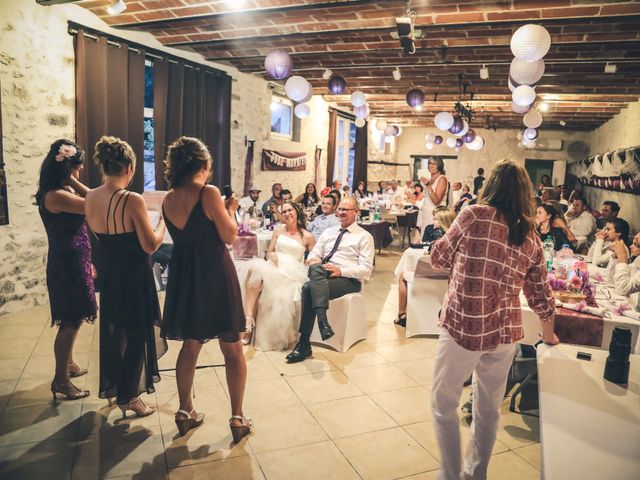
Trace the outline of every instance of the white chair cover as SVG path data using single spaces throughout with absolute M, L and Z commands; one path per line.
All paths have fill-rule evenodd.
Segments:
M 328 346 L 340 352 L 346 351 L 359 340 L 367 339 L 367 323 L 364 297 L 359 293 L 352 293 L 330 301 L 327 317 L 335 335 L 326 341 L 322 341 L 317 324 L 315 322 L 311 337 L 311 343 Z

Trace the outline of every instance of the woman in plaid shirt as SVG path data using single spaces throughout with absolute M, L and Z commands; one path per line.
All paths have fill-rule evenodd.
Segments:
M 432 398 L 432 412 L 441 455 L 440 479 L 460 479 L 462 465 L 457 409 L 465 380 L 475 371 L 472 389 L 474 402 L 472 437 L 466 451 L 462 478 L 485 479 L 498 425 L 500 406 L 517 341 L 523 338 L 519 292 L 523 290 L 529 305 L 541 319 L 543 341 L 553 346 L 559 342 L 553 331 L 555 304 L 547 278 L 542 247 L 535 230 L 532 183 L 525 169 L 513 161 L 504 160 L 496 164 L 483 189 L 479 203 L 463 210 L 444 237 L 433 245 L 431 255 L 432 266 L 451 269 L 449 285 L 440 316 L 441 331 L 436 358 Z

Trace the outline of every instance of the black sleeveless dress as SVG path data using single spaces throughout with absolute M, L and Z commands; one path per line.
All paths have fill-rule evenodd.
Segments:
M 164 214 L 166 225 L 174 242 L 164 306 L 161 334 L 164 338 L 175 340 L 193 339 L 202 342 L 215 338 L 228 342 L 239 341 L 239 334 L 245 330 L 245 319 L 239 283 L 234 265 L 226 246 L 220 237 L 214 223 L 206 217 L 202 207 L 202 188 L 200 198 L 192 210 L 183 229 L 177 229 Z
M 118 404 L 125 404 L 142 393 L 151 393 L 155 391 L 153 384 L 160 381 L 157 361 L 167 350 L 167 343 L 158 335 L 161 316 L 151 265 L 150 257 L 141 247 L 135 231 L 118 233 L 115 211 L 123 199 L 121 227 L 124 231 L 124 212 L 130 192 L 124 192 L 117 200 L 113 212 L 112 224 L 116 233 L 109 233 L 109 216 L 113 199 L 122 190 L 114 192 L 109 205 L 107 215 L 107 234 L 97 234 L 103 257 L 102 284 L 100 295 L 100 379 L 99 398 L 117 397 Z

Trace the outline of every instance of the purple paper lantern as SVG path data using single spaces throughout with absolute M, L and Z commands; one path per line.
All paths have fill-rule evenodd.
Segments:
M 443 143 L 443 137 L 439 135 L 436 135 L 433 143 L 437 145 L 439 145 Z
M 400 133 L 400 129 L 397 125 L 393 125 L 393 127 L 394 131 L 393 136 L 398 136 Z
M 463 120 L 459 117 L 454 117 L 454 122 L 452 126 L 448 131 L 453 134 L 457 134 L 463 130 L 464 126 Z
M 421 107 L 424 103 L 424 94 L 421 90 L 417 89 L 411 89 L 406 95 L 406 101 L 408 105 L 412 108 Z
M 476 137 L 476 133 L 473 129 L 469 129 L 467 133 L 463 136 L 462 137 L 463 142 L 466 143 L 470 143 L 474 141 Z
M 459 139 L 456 139 L 455 144 L 456 147 L 462 147 L 464 143 L 462 139 L 461 138 L 457 138 Z
M 279 49 L 270 52 L 266 57 L 264 62 L 265 70 L 272 79 L 279 80 L 287 78 L 291 73 L 293 66 L 293 61 L 286 51 Z
M 345 91 L 346 87 L 346 82 L 344 78 L 338 75 L 334 75 L 336 76 L 331 77 L 328 83 L 328 88 L 332 93 L 336 94 L 341 94 Z

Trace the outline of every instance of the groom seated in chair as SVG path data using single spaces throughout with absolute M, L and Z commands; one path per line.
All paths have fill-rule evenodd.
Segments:
M 361 290 L 362 281 L 369 278 L 373 270 L 374 242 L 372 235 L 356 223 L 359 209 L 356 197 L 345 197 L 339 204 L 337 214 L 340 224 L 329 228 L 321 235 L 307 259 L 309 281 L 302 286 L 302 297 L 300 333 L 299 340 L 294 349 L 286 358 L 288 363 L 301 362 L 312 355 L 310 339 L 316 317 L 321 337 L 326 340 L 335 335 L 327 319 L 327 311 L 329 307 L 329 301 Z

